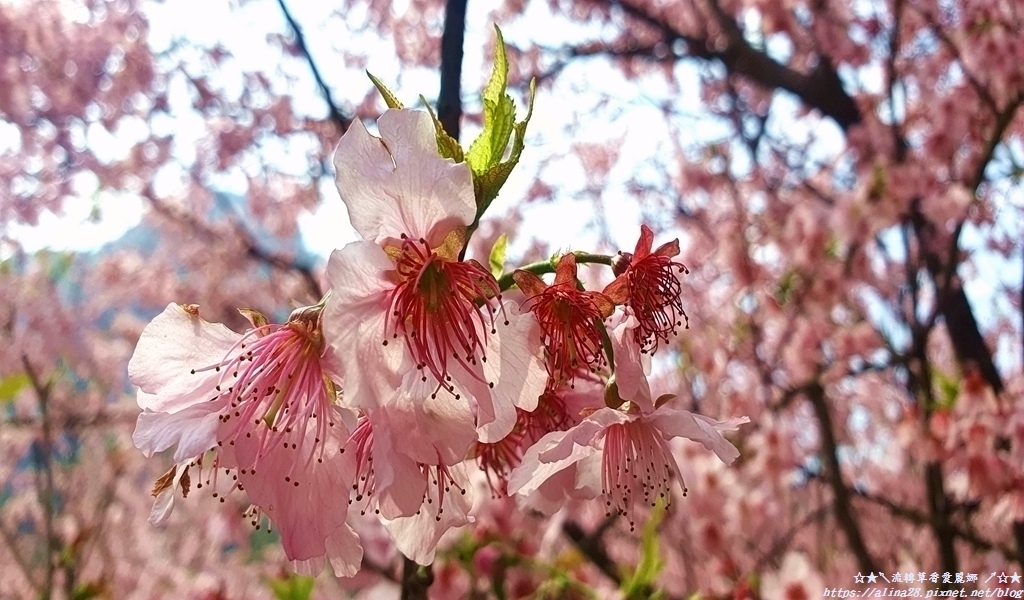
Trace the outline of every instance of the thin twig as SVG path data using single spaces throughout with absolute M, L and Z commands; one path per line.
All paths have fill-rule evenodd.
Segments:
M 330 119 L 338 126 L 341 132 L 346 131 L 352 120 L 343 114 L 333 98 L 332 93 L 322 76 L 310 52 L 301 29 L 283 0 L 276 0 L 295 37 L 296 47 L 304 57 L 310 69 L 318 87 L 328 107 Z
M 845 535 L 848 543 L 859 564 L 859 568 L 864 572 L 874 572 L 878 570 L 876 563 L 867 548 L 859 523 L 854 515 L 850 500 L 850 492 L 843 480 L 835 432 L 824 389 L 818 382 L 807 387 L 806 395 L 812 404 L 819 426 L 822 460 L 825 466 L 827 479 L 832 491 L 834 512 L 838 523 Z
M 45 540 L 45 553 L 46 557 L 44 577 L 40 598 L 46 600 L 52 597 L 55 577 L 56 559 L 59 553 L 54 528 L 54 480 L 52 466 L 52 434 L 49 416 L 49 404 L 52 380 L 43 383 L 29 361 L 27 355 L 23 354 L 21 358 L 27 376 L 37 396 L 41 421 L 39 460 L 38 468 L 42 478 L 37 477 L 37 498 L 43 512 L 43 528 Z
M 562 526 L 562 531 L 587 558 L 603 573 L 617 585 L 622 583 L 620 569 L 606 551 L 602 541 L 603 534 L 614 520 L 614 515 L 607 519 L 597 528 L 593 534 L 588 535 L 579 524 L 572 520 L 566 520 Z

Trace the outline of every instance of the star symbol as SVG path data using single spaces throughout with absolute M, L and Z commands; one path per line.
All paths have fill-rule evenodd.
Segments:
M 864 583 L 864 581 L 865 577 L 859 572 L 854 576 L 855 583 L 860 584 Z
M 998 581 L 1000 584 L 1004 584 L 1008 583 L 1009 579 L 1009 577 L 1003 572 L 1002 571 L 998 577 Z
M 877 578 L 874 572 L 872 572 L 866 578 L 868 583 L 875 583 L 877 579 Z
M 1021 575 L 1020 577 L 1015 571 L 1013 575 L 1009 577 L 1012 583 L 1018 584 L 1021 583 Z

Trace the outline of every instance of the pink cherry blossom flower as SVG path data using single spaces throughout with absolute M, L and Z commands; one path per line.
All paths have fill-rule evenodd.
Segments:
M 641 225 L 641 234 L 633 253 L 619 253 L 618 260 L 612 265 L 618 277 L 604 289 L 603 293 L 619 305 L 627 305 L 639 324 L 633 332 L 636 342 L 644 352 L 655 352 L 660 342 L 668 342 L 670 337 L 675 335 L 686 317 L 680 298 L 682 289 L 679 279 L 679 274 L 688 272 L 685 266 L 671 259 L 680 253 L 678 240 L 672 240 L 653 250 L 653 231 L 646 225 Z
M 362 553 L 357 540 L 346 524 L 347 505 L 336 498 L 340 490 L 347 490 L 354 473 L 339 451 L 348 434 L 347 417 L 335 403 L 334 370 L 329 366 L 320 327 L 321 305 L 295 311 L 285 325 L 270 325 L 254 311 L 248 314 L 255 327 L 241 335 L 199 318 L 197 307 L 171 304 L 145 328 L 129 365 L 129 377 L 139 387 L 138 402 L 142 410 L 133 439 L 146 456 L 175 447 L 176 471 L 159 491 L 162 495 L 180 486 L 188 465 L 203 468 L 207 451 L 214 452 L 207 484 L 223 490 L 217 479 L 223 469 L 238 470 L 231 488 L 244 489 L 258 509 L 279 529 L 286 554 L 308 572 L 322 566 L 326 556 L 339 576 L 352 576 L 358 568 Z M 172 506 L 169 497 L 159 495 L 153 518 L 164 519 Z
M 327 273 L 333 292 L 326 311 L 325 331 L 340 361 L 346 384 L 345 402 L 363 409 L 384 406 L 403 393 L 437 398 L 439 391 L 451 402 L 472 403 L 481 440 L 497 440 L 505 436 L 515 424 L 515 409 L 533 410 L 544 385 L 534 320 L 511 304 L 501 302 L 497 282 L 487 269 L 474 260 L 462 260 L 466 231 L 477 213 L 470 167 L 438 155 L 434 126 L 428 114 L 420 111 L 389 110 L 377 121 L 382 138 L 372 137 L 358 121 L 343 136 L 335 157 L 339 188 L 353 225 L 363 238 L 333 253 Z
M 577 267 L 575 254 L 567 253 L 559 259 L 553 284 L 547 285 L 535 274 L 525 270 L 516 270 L 513 275 L 517 285 L 527 297 L 527 304 L 540 323 L 548 357 L 546 365 L 549 376 L 549 387 L 554 388 L 566 381 L 574 384 L 577 369 L 586 368 L 594 372 L 606 364 L 599 321 L 611 315 L 614 309 L 614 303 L 602 293 L 577 289 Z
M 586 372 L 572 389 L 566 385 L 554 390 L 546 390 L 540 397 L 537 408 L 531 412 L 518 410 L 516 425 L 512 432 L 500 440 L 492 443 L 477 442 L 470 453 L 485 476 L 493 498 L 507 496 L 508 477 L 521 462 L 525 452 L 545 435 L 553 431 L 564 431 L 579 423 L 582 419 L 581 414 L 590 412 L 603 406 L 602 392 L 603 384 Z
M 627 516 L 633 525 L 636 504 L 653 505 L 658 499 L 671 502 L 670 484 L 673 479 L 683 480 L 670 447 L 673 438 L 685 438 L 702 443 L 728 465 L 740 454 L 722 435 L 721 431 L 733 431 L 748 419 L 733 419 L 725 423 L 671 407 L 668 402 L 675 396 L 665 394 L 654 400 L 641 357 L 640 347 L 631 333 L 637 326 L 636 319 L 628 315 L 612 331 L 610 336 L 616 361 L 616 371 L 604 394 L 608 407 L 588 410 L 582 422 L 568 430 L 549 433 L 528 450 L 509 480 L 509 492 L 527 496 L 539 491 L 543 499 L 534 505 L 552 507 L 565 498 L 593 497 L 597 475 L 609 512 Z
M 795 552 L 789 552 L 785 557 L 779 570 L 767 573 L 764 577 L 761 590 L 764 600 L 808 600 L 812 598 L 821 597 L 824 584 L 821 576 L 803 553 Z
M 353 457 L 356 475 L 353 481 L 350 504 L 363 505 L 362 514 L 371 511 L 378 515 L 400 552 L 420 564 L 431 564 L 440 537 L 450 529 L 472 522 L 469 512 L 472 500 L 461 452 L 456 458 L 447 446 L 436 446 L 433 455 L 421 454 L 419 458 L 410 457 L 407 433 L 416 438 L 415 420 L 429 421 L 429 413 L 415 402 L 405 404 L 409 411 L 394 409 L 370 411 L 361 419 L 347 442 L 346 454 Z M 439 424 L 454 435 L 464 437 L 467 432 L 471 434 L 465 445 L 472 443 L 473 428 L 457 428 L 458 420 L 445 424 L 441 418 Z
M 606 498 L 609 513 L 614 512 L 628 517 L 633 525 L 636 504 L 653 505 L 659 498 L 671 502 L 670 485 L 673 478 L 682 481 L 678 465 L 668 443 L 675 438 L 687 438 L 701 443 L 727 464 L 731 464 L 739 454 L 735 447 L 722 436 L 721 431 L 733 431 L 746 419 L 734 420 L 724 423 L 706 417 L 663 405 L 649 415 L 634 409 L 626 411 L 609 408 L 598 409 L 569 431 L 549 433 L 528 451 L 521 465 L 513 471 L 509 484 L 509 492 L 528 497 L 549 479 L 560 475 L 568 469 L 576 469 L 576 476 L 563 482 L 568 495 L 575 496 L 571 491 L 585 487 L 579 484 L 599 469 L 602 493 Z

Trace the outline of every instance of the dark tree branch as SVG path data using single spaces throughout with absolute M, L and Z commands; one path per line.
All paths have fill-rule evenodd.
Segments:
M 344 133 L 352 120 L 344 115 L 333 98 L 332 93 L 322 76 L 309 50 L 301 29 L 283 0 L 276 0 L 295 38 L 296 47 L 304 57 L 310 69 L 318 87 L 327 105 L 330 119 L 338 126 L 340 131 Z
M 722 28 L 726 42 L 723 48 L 719 46 L 717 41 L 688 35 L 676 29 L 655 15 L 621 0 L 613 0 L 613 4 L 619 7 L 629 16 L 658 30 L 669 47 L 678 40 L 687 45 L 688 54 L 694 58 L 720 61 L 731 74 L 740 75 L 761 86 L 771 90 L 782 89 L 795 94 L 806 104 L 832 119 L 845 131 L 862 121 L 860 111 L 854 100 L 845 90 L 828 57 L 824 56 L 819 57 L 817 66 L 809 73 L 803 73 L 777 62 L 765 53 L 753 47 L 745 38 L 742 31 L 733 19 L 713 0 L 709 3 L 717 23 Z
M 1017 546 L 1017 554 L 1016 559 L 1024 568 L 1024 522 L 1017 520 L 1012 525 L 1012 530 L 1014 539 Z M 1009 558 L 1010 555 L 1003 553 Z
M 437 107 L 438 118 L 446 131 L 452 138 L 458 140 L 460 135 L 460 122 L 462 114 L 461 87 L 461 76 L 464 53 L 463 49 L 465 32 L 467 0 L 447 0 L 444 27 L 441 41 L 440 86 Z
M 434 579 L 434 576 L 430 566 L 422 566 L 408 558 L 403 558 L 403 570 L 401 582 L 401 600 L 427 600 L 428 596 L 428 590 Z
M 954 529 L 950 519 L 950 505 L 949 498 L 945 492 L 942 465 L 934 460 L 925 465 L 925 482 L 928 506 L 931 517 L 930 523 L 938 545 L 940 564 L 944 572 L 956 572 L 958 565 L 958 558 L 956 554 Z
M 604 530 L 614 521 L 614 516 L 605 521 L 593 534 L 587 534 L 577 522 L 568 519 L 563 523 L 562 531 L 587 558 L 603 573 L 617 585 L 621 584 L 622 580 L 619 568 L 607 553 L 601 540 Z
M 917 525 L 929 526 L 933 525 L 933 519 L 931 515 L 917 508 L 898 503 L 885 497 L 867 492 L 855 490 L 850 490 L 855 497 L 883 507 L 894 516 Z M 1020 562 L 1024 559 L 1024 554 L 1009 547 L 992 541 L 981 536 L 969 529 L 950 523 L 951 534 L 981 552 L 988 552 L 992 551 L 1000 553 L 1008 560 Z M 820 475 L 804 471 L 805 475 L 816 480 L 823 479 Z
M 862 572 L 877 572 L 878 568 L 868 550 L 851 505 L 850 492 L 843 480 L 838 454 L 838 445 L 824 389 L 818 382 L 807 387 L 806 395 L 811 403 L 819 425 L 819 433 L 821 440 L 821 455 L 825 468 L 827 480 L 832 491 L 834 512 L 838 523 L 845 535 L 851 550 L 857 559 L 858 565 Z
M 951 504 L 945 491 L 944 480 L 941 463 L 931 459 L 925 466 L 924 484 L 929 516 L 928 521 L 935 539 L 941 568 L 947 572 L 956 572 L 958 563 L 955 546 L 955 538 L 951 515 Z M 926 421 L 936 406 L 932 386 L 932 373 L 927 349 L 928 339 L 935 320 L 931 319 L 926 324 L 911 326 L 911 336 L 910 361 L 907 366 L 907 388 L 923 407 L 921 414 Z M 925 221 L 921 226 L 921 230 L 926 231 L 934 227 Z M 922 249 L 927 265 L 928 259 L 926 251 Z M 966 304 L 967 300 L 965 294 L 961 300 Z M 954 344 L 958 343 L 958 339 L 953 337 Z M 950 584 L 942 584 L 947 590 Z M 924 238 L 921 245 L 926 245 Z M 920 229 L 917 235 L 921 237 Z
M 314 299 L 319 300 L 323 295 L 318 281 L 310 268 L 287 258 L 273 254 L 261 247 L 245 228 L 240 223 L 232 222 L 233 227 L 238 234 L 246 255 L 270 266 L 286 271 L 292 271 L 298 273 L 305 283 Z M 178 222 L 208 239 L 222 239 L 222 234 L 188 213 L 176 210 L 157 199 L 151 194 L 144 194 L 145 198 L 158 213 Z
M 38 478 L 37 483 L 37 498 L 43 513 L 43 528 L 46 558 L 43 584 L 39 596 L 41 600 L 51 598 L 54 591 L 56 569 L 61 551 L 61 545 L 56 534 L 54 521 L 56 500 L 52 458 L 53 443 L 52 424 L 49 411 L 49 403 L 51 398 L 52 380 L 42 381 L 25 354 L 21 356 L 23 367 L 37 397 L 41 420 L 39 449 L 35 460 Z

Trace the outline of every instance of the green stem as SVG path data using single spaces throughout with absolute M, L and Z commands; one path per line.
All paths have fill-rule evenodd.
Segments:
M 557 264 L 557 260 L 561 255 L 550 259 L 533 263 L 520 267 L 515 270 L 521 270 L 528 271 L 539 276 L 548 273 L 554 273 Z M 613 257 L 611 256 L 578 251 L 573 253 L 575 254 L 577 264 L 601 264 L 611 266 Z M 498 281 L 499 287 L 502 292 L 506 291 L 514 285 L 513 272 L 509 272 L 504 274 Z

